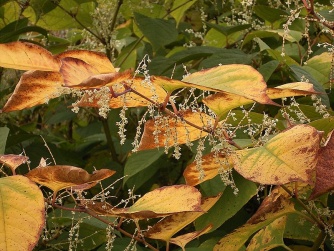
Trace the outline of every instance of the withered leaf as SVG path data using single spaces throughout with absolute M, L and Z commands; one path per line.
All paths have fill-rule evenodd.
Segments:
M 22 164 L 26 163 L 27 162 L 29 158 L 26 156 L 20 155 L 9 154 L 5 155 L 0 155 L 0 163 L 2 163 L 10 168 L 13 174 L 15 174 L 15 169 Z
M 309 199 L 313 199 L 334 189 L 334 158 L 333 160 L 334 152 L 334 131 L 332 131 L 329 135 L 324 147 L 321 147 L 319 151 L 319 157 L 318 162 L 316 168 L 316 180 L 314 189 Z
M 107 169 L 101 169 L 93 172 L 93 174 L 90 174 L 84 169 L 72 166 L 58 165 L 54 166 L 50 166 L 35 168 L 25 175 L 33 181 L 49 188 L 55 192 L 55 193 L 62 189 L 72 187 L 73 189 L 82 190 L 87 189 L 98 183 L 101 180 L 105 179 L 113 175 L 115 171 Z

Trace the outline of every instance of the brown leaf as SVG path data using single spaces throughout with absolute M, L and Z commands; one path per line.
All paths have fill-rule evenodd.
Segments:
M 159 147 L 170 147 L 176 144 L 177 145 L 184 144 L 189 142 L 194 141 L 207 135 L 208 133 L 195 127 L 187 124 L 184 120 L 185 120 L 199 127 L 208 129 L 212 127 L 214 123 L 214 119 L 205 113 L 187 111 L 182 114 L 182 118 L 176 118 L 168 116 L 162 116 L 154 120 L 149 120 L 145 123 L 144 130 L 140 144 L 139 150 L 144 150 L 151 149 Z
M 185 185 L 173 185 L 159 188 L 147 193 L 135 202 L 131 207 L 125 208 L 116 208 L 105 202 L 87 202 L 85 206 L 99 215 L 110 216 L 119 216 L 134 219 L 143 219 L 161 217 L 181 212 L 201 212 L 201 193 L 196 188 Z
M 1 112 L 7 112 L 25 109 L 30 108 L 34 106 L 46 103 L 51 99 L 57 97 L 61 95 L 60 91 L 62 87 L 63 80 L 61 74 L 57 72 L 39 71 L 29 71 L 23 74 L 13 93 L 7 102 Z
M 57 55 L 57 59 L 63 59 L 68 57 L 72 58 L 76 58 L 81 60 L 95 68 L 99 73 L 109 73 L 114 72 L 116 71 L 114 67 L 106 55 L 102 53 L 85 50 L 71 50 L 59 54 Z
M 27 177 L 35 182 L 45 186 L 49 188 L 55 192 L 55 193 L 62 189 L 72 187 L 77 190 L 83 190 L 92 187 L 92 184 L 96 185 L 98 181 L 105 179 L 113 175 L 115 171 L 107 169 L 102 169 L 95 171 L 92 175 L 83 169 L 77 167 L 71 166 L 63 166 L 59 165 L 57 166 L 51 166 L 35 168 L 25 175 Z
M 226 170 L 234 168 L 232 167 L 234 166 L 230 165 L 228 161 L 223 154 L 218 154 L 218 156 L 214 156 L 217 155 L 213 152 L 202 157 L 202 162 L 200 168 L 197 167 L 197 163 L 195 161 L 188 165 L 185 170 L 183 174 L 184 177 L 187 185 L 195 186 L 207 180 L 209 180 L 213 178 L 219 174 L 219 170 L 223 169 Z
M 309 199 L 312 200 L 321 195 L 331 191 L 334 189 L 334 158 L 333 160 L 334 152 L 334 131 L 332 131 L 329 135 L 324 147 L 322 147 L 319 151 L 319 157 L 318 162 L 316 168 L 316 181 L 314 189 Z
M 60 61 L 54 58 L 50 52 L 45 49 L 41 47 L 31 43 L 21 42 L 13 42 L 5 44 L 0 44 L 1 57 L 0 58 L 0 65 L 1 67 L 17 69 L 22 70 L 32 70 L 49 71 L 53 71 L 58 72 L 60 67 Z
M 166 217 L 157 223 L 151 228 L 147 231 L 145 236 L 152 239 L 158 239 L 163 240 L 167 242 L 170 240 L 173 235 L 195 220 L 206 212 L 218 201 L 221 196 L 221 194 L 214 197 L 209 197 L 202 200 L 201 205 L 202 212 L 188 212 L 176 213 Z
M 25 156 L 21 155 L 7 154 L 9 155 L 0 155 L 0 163 L 2 163 L 10 168 L 13 174 L 15 174 L 15 169 L 22 164 L 26 163 L 27 162 L 29 158 Z
M 65 86 L 72 86 L 80 84 L 81 82 L 90 77 L 99 73 L 94 67 L 79 59 L 75 58 L 71 58 L 67 57 L 62 59 L 62 64 L 60 69 L 60 73 L 62 74 L 64 80 Z

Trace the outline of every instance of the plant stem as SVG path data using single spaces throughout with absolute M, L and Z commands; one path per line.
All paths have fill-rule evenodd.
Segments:
M 319 250 L 319 249 L 324 241 L 326 237 L 326 233 L 324 231 L 320 231 L 320 232 L 317 238 L 313 244 L 313 245 L 310 250 L 311 251 L 315 251 Z
M 102 118 L 101 120 L 103 127 L 109 149 L 113 160 L 119 163 L 118 157 L 113 143 L 110 131 L 110 126 L 109 128 L 108 120 Z

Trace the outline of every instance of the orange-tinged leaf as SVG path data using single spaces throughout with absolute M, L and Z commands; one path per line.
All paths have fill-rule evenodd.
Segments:
M 151 228 L 147 231 L 145 236 L 152 239 L 159 239 L 168 242 L 175 233 L 176 233 L 205 213 L 207 211 L 218 201 L 221 196 L 221 194 L 214 197 L 209 197 L 202 200 L 201 206 L 202 212 L 186 212 L 176 213 L 166 217 L 157 223 Z
M 316 169 L 316 180 L 314 189 L 311 195 L 310 194 L 310 199 L 313 199 L 323 194 L 333 190 L 334 188 L 334 158 L 333 160 L 334 152 L 334 131 L 332 131 L 329 136 L 325 144 L 325 146 L 320 149 L 319 153 L 319 157 Z
M 267 197 L 265 199 L 255 214 L 248 220 L 246 224 L 229 234 L 224 237 L 218 242 L 214 248 L 214 251 L 227 250 L 238 250 L 243 247 L 244 243 L 256 232 L 261 229 L 265 227 L 275 220 L 284 216 L 295 212 L 294 205 L 285 194 L 280 193 L 278 190 L 273 190 L 271 194 Z
M 75 88 L 76 88 L 84 90 L 89 89 L 95 89 L 100 88 L 104 86 L 108 86 L 109 87 L 119 83 L 121 83 L 125 81 L 129 81 L 130 84 L 133 79 L 132 74 L 130 70 L 122 72 L 117 72 L 102 74 L 87 76 L 87 78 L 82 79 L 77 85 L 73 86 L 70 87 Z
M 276 185 L 289 183 L 295 181 L 311 182 L 312 174 L 316 166 L 321 135 L 315 128 L 307 125 L 297 125 L 280 133 L 268 141 L 264 146 L 250 149 L 240 150 L 231 155 L 235 169 L 243 176 L 247 179 L 262 184 L 269 184 Z
M 15 169 L 22 164 L 26 163 L 27 162 L 29 158 L 25 156 L 21 155 L 7 154 L 9 155 L 0 155 L 0 163 L 2 163 L 10 168 L 13 174 L 15 174 Z
M 0 67 L 17 69 L 20 70 L 30 70 L 53 71 L 59 71 L 60 65 L 60 61 L 54 58 L 50 52 L 43 48 L 34 44 L 21 42 L 12 42 L 5 44 L 0 44 L 1 57 L 0 58 Z
M 130 87 L 146 97 L 157 103 L 162 103 L 167 95 L 165 91 L 161 86 L 155 85 L 151 83 L 145 83 L 143 79 L 138 77 L 133 79 L 127 79 L 127 73 L 115 73 L 114 79 L 111 75 L 106 78 L 103 78 L 102 81 L 108 78 L 110 82 L 105 85 L 111 88 L 116 95 L 123 94 L 115 98 L 110 94 L 109 108 L 119 108 L 124 106 L 129 107 L 136 107 L 147 106 L 153 103 L 131 91 L 127 91 L 127 89 L 121 81 L 126 81 L 126 86 Z M 92 95 L 86 94 L 80 101 L 77 105 L 80 107 L 100 107 L 99 102 L 100 98 L 98 93 L 93 93 Z M 99 82 L 98 79 L 93 79 L 96 80 L 94 86 L 102 85 L 102 82 Z M 87 81 L 87 85 L 79 85 L 74 88 L 78 87 L 84 90 L 83 86 L 87 86 L 91 84 Z
M 94 67 L 79 59 L 75 58 L 71 58 L 67 57 L 67 58 L 62 59 L 62 64 L 60 69 L 60 73 L 62 74 L 64 81 L 65 86 L 71 86 L 80 84 L 81 82 L 90 77 L 99 73 Z
M 87 202 L 85 206 L 99 215 L 112 216 L 119 216 L 134 219 L 143 219 L 161 217 L 180 212 L 201 212 L 201 194 L 195 187 L 184 185 L 175 185 L 173 186 L 167 186 L 156 189 L 147 193 L 135 202 L 131 207 L 125 208 L 116 208 L 109 204 L 104 202 Z
M 230 64 L 232 65 L 224 65 L 200 71 L 189 75 L 185 77 L 182 81 L 195 84 L 203 87 L 203 89 L 208 88 L 213 88 L 217 90 L 234 94 L 250 99 L 263 104 L 276 104 L 267 96 L 266 91 L 267 87 L 262 75 L 260 73 L 250 66 L 246 65 Z
M 60 90 L 63 88 L 62 85 L 63 80 L 61 74 L 57 72 L 39 71 L 28 71 L 22 75 L 20 80 L 15 89 L 14 92 L 9 99 L 2 110 L 2 112 L 8 112 L 30 108 L 34 106 L 46 103 L 51 99 L 57 97 L 61 95 Z
M 93 174 L 89 174 L 88 172 L 83 169 L 77 167 L 71 166 L 63 166 L 59 165 L 57 166 L 51 166 L 35 168 L 25 175 L 27 177 L 35 182 L 45 186 L 49 188 L 55 192 L 55 193 L 62 189 L 73 187 L 73 189 L 82 190 L 92 187 L 92 185 L 96 185 L 98 181 L 105 179 L 113 175 L 115 171 L 107 169 L 101 169 L 93 172 Z
M 203 99 L 203 103 L 205 104 L 221 119 L 231 110 L 237 107 L 244 105 L 250 104 L 254 102 L 252 99 L 246 98 L 242 96 L 230 93 L 220 92 L 222 93 L 217 93 L 209 96 Z M 319 93 L 313 89 L 313 85 L 305 82 L 296 82 L 282 85 L 275 88 L 267 88 L 266 92 L 270 99 L 274 99 L 295 96 L 301 96 L 315 94 Z
M 224 169 L 225 170 L 231 169 L 233 168 L 223 154 L 219 154 L 218 156 L 213 152 L 202 157 L 202 162 L 200 168 L 197 167 L 197 163 L 195 161 L 188 165 L 185 170 L 183 174 L 184 177 L 187 185 L 195 186 L 205 181 L 213 178 L 218 175 L 220 170 Z
M 185 111 L 181 118 L 176 118 L 168 116 L 163 116 L 158 118 L 154 120 L 149 120 L 145 123 L 144 130 L 140 144 L 139 149 L 140 150 L 152 149 L 158 147 L 170 147 L 174 145 L 184 144 L 198 139 L 204 137 L 208 133 L 195 127 L 187 124 L 184 120 L 185 120 L 199 127 L 208 129 L 212 127 L 214 123 L 214 119 L 205 113 L 197 112 Z
M 174 238 L 171 238 L 170 243 L 172 243 L 181 247 L 183 251 L 185 251 L 185 247 L 188 243 L 196 238 L 197 238 L 202 235 L 207 233 L 212 229 L 212 225 L 209 225 L 203 229 L 202 230 L 193 232 L 178 236 Z
M 39 239 L 45 222 L 44 199 L 43 194 L 37 186 L 27 178 L 19 175 L 2 178 L 0 180 L 0 241 L 0 250 L 8 251 L 29 250 L 33 250 Z
M 71 50 L 58 54 L 57 57 L 59 59 L 63 59 L 68 57 L 72 58 L 76 58 L 81 60 L 85 62 L 93 67 L 98 70 L 99 73 L 111 73 L 116 71 L 114 67 L 106 55 L 102 53 L 85 50 Z

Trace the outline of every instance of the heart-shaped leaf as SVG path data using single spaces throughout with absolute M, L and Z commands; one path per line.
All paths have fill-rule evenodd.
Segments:
M 38 242 L 45 220 L 44 198 L 40 189 L 32 182 L 28 178 L 18 175 L 6 177 L 0 179 L 0 213 L 1 217 L 0 224 L 0 250 L 8 251 L 27 250 L 32 250 Z
M 264 146 L 250 149 L 240 150 L 230 156 L 234 164 L 234 168 L 243 176 L 247 179 L 262 184 L 269 184 L 276 185 L 289 183 L 295 181 L 311 182 L 312 173 L 315 169 L 317 162 L 318 152 L 321 135 L 315 128 L 307 125 L 297 125 L 280 133 L 268 141 Z
M 159 188 L 147 193 L 135 202 L 131 207 L 125 208 L 116 208 L 105 202 L 87 202 L 85 206 L 99 215 L 112 216 L 118 216 L 135 219 L 141 219 L 161 217 L 180 212 L 201 212 L 201 194 L 195 187 L 184 185 L 176 185 L 172 186 L 168 186 Z

